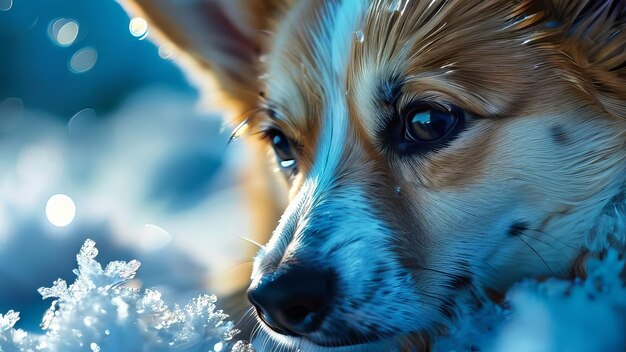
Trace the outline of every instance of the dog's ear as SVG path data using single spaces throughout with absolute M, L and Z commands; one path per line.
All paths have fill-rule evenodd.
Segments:
M 254 106 L 258 98 L 259 57 L 265 50 L 270 31 L 287 6 L 288 1 L 264 0 L 119 0 L 124 8 L 133 16 L 140 16 L 148 21 L 150 34 L 159 42 L 171 46 L 177 53 L 176 60 L 186 71 L 190 79 L 202 88 L 214 89 L 215 78 L 219 87 L 228 99 L 246 107 Z
M 573 82 L 585 93 L 595 98 L 606 111 L 615 116 L 626 118 L 626 1 L 620 0 L 534 0 L 536 8 L 544 13 L 543 31 L 545 42 L 553 44 L 555 49 L 563 53 L 561 67 L 568 67 L 570 76 L 566 78 Z

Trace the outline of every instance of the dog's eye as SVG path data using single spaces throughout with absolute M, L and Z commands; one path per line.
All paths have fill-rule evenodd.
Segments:
M 458 112 L 453 109 L 438 108 L 422 105 L 409 110 L 405 115 L 405 140 L 418 143 L 432 143 L 443 139 L 452 133 L 462 117 Z
M 397 112 L 382 132 L 382 139 L 385 146 L 399 155 L 414 155 L 439 149 L 444 147 L 464 129 L 466 116 L 464 111 L 458 107 L 448 104 L 444 105 L 432 102 L 417 102 Z
M 273 148 L 279 165 L 282 169 L 287 170 L 293 170 L 296 166 L 296 161 L 292 146 L 288 139 L 281 131 L 274 129 L 266 132 L 266 135 L 270 142 Z

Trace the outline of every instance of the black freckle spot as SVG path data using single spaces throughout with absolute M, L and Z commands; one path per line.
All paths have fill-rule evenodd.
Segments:
M 259 97 L 260 96 L 264 98 L 265 98 L 265 92 L 264 91 L 260 91 L 259 93 Z
M 451 319 L 455 316 L 452 304 L 447 303 L 440 307 L 440 311 L 448 318 Z
M 451 281 L 450 285 L 453 289 L 458 290 L 466 287 L 470 287 L 472 283 L 472 278 L 468 276 L 462 275 L 456 275 Z
M 550 128 L 550 134 L 553 140 L 558 144 L 563 144 L 567 142 L 568 141 L 568 137 L 567 133 L 562 125 L 555 125 Z
M 507 233 L 511 236 L 517 236 L 527 230 L 528 230 L 529 226 L 527 222 L 519 221 L 521 222 L 516 222 L 511 225 Z

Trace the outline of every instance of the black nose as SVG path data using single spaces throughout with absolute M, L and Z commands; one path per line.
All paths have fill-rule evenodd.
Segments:
M 255 307 L 259 316 L 270 327 L 277 332 L 288 335 L 301 336 L 315 331 L 320 325 L 326 313 L 331 298 L 334 279 L 334 274 L 330 271 L 299 266 L 295 266 L 269 275 L 264 275 L 256 286 L 249 289 L 248 294 L 249 300 Z

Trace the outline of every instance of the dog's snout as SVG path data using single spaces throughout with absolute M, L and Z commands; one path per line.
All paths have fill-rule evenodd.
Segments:
M 259 316 L 269 327 L 278 332 L 285 335 L 302 336 L 313 332 L 319 327 L 327 312 L 329 303 L 332 298 L 333 287 L 335 276 L 332 271 L 300 266 L 295 266 L 272 274 L 264 275 L 255 287 L 251 287 L 248 291 L 248 296 L 250 301 L 255 307 Z

